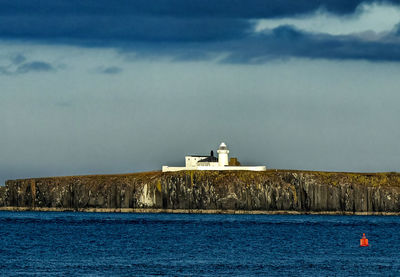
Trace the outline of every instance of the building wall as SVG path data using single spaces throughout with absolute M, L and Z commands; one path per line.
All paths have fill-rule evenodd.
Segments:
M 163 172 L 173 172 L 185 170 L 215 170 L 222 171 L 220 170 L 227 171 L 231 170 L 234 171 L 242 171 L 240 170 L 249 171 L 266 171 L 266 167 L 264 166 L 207 166 L 187 167 L 173 167 L 163 166 L 162 169 Z
M 199 161 L 208 157 L 206 156 L 203 157 L 185 156 L 185 166 L 188 167 L 196 167 L 198 162 Z
M 236 171 L 240 170 L 259 171 L 265 171 L 267 167 L 263 166 L 217 166 L 209 167 L 203 166 L 199 166 L 195 169 L 200 170 L 232 170 Z
M 219 165 L 218 162 L 200 162 L 196 164 L 198 165 L 196 166 L 210 166 L 214 167 Z

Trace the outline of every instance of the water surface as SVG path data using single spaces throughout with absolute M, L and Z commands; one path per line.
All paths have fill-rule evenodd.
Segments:
M 229 276 L 233 275 L 274 276 L 296 275 L 301 276 L 333 276 L 398 275 L 400 271 L 400 217 L 388 216 L 326 216 L 304 215 L 212 215 L 190 214 L 131 214 L 109 213 L 33 212 L 0 212 L 0 275 L 24 275 L 28 274 L 53 275 L 120 276 L 148 276 L 155 275 L 178 276 L 188 275 L 205 276 Z M 358 247 L 362 233 L 366 233 L 371 247 Z

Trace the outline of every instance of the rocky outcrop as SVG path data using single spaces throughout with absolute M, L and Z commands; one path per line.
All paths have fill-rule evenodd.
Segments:
M 159 209 L 197 211 L 203 210 L 210 211 L 258 211 L 263 212 L 282 211 L 306 213 L 310 212 L 365 213 L 387 212 L 400 213 L 400 173 L 375 173 L 371 174 L 275 170 L 269 170 L 265 172 L 237 171 L 187 171 L 163 173 L 156 172 L 116 175 L 99 175 L 44 178 L 13 180 L 7 181 L 5 187 L 0 188 L 0 206 L 6 207 L 36 209 L 41 208 L 53 208 L 61 210 L 120 209 Z

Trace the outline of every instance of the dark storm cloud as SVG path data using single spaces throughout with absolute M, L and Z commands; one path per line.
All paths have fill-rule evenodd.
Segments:
M 336 59 L 362 59 L 378 61 L 399 60 L 399 43 L 387 43 L 391 38 L 387 36 L 385 40 L 373 42 L 364 41 L 356 36 L 335 36 L 302 32 L 290 27 L 284 26 L 262 33 L 254 32 L 255 20 L 261 18 L 292 17 L 298 15 L 310 14 L 321 8 L 338 15 L 354 14 L 361 3 L 384 3 L 399 4 L 400 1 L 318 0 L 301 0 L 297 1 L 287 0 L 215 0 L 211 1 L 199 0 L 160 0 L 146 1 L 142 0 L 130 1 L 73 1 L 25 0 L 15 2 L 0 0 L 0 38 L 8 40 L 31 41 L 52 44 L 69 44 L 81 46 L 113 47 L 125 52 L 135 52 L 140 57 L 168 56 L 176 60 L 203 60 L 210 59 L 222 54 L 228 55 L 224 62 L 262 62 L 272 58 L 297 57 Z
M 73 15 L 86 16 L 107 15 L 116 17 L 125 15 L 136 16 L 164 16 L 189 18 L 198 17 L 210 17 L 219 18 L 223 17 L 238 18 L 268 18 L 285 17 L 302 14 L 309 13 L 321 8 L 325 9 L 332 13 L 339 14 L 352 14 L 360 3 L 386 3 L 399 4 L 398 0 L 313 0 L 200 0 L 123 0 L 117 1 L 95 0 L 61 0 L 57 1 L 49 0 L 22 0 L 16 1 L 0 0 L 0 15 L 35 15 L 46 16 L 50 15 L 59 16 Z
M 350 35 L 346 36 L 337 36 L 322 34 L 316 34 L 299 31 L 290 26 L 281 26 L 271 30 L 249 37 L 244 41 L 234 42 L 224 48 L 230 48 L 230 54 L 225 60 L 225 62 L 238 63 L 261 63 L 269 60 L 278 58 L 299 57 L 309 58 L 313 59 L 318 58 L 344 60 L 348 59 L 378 61 L 400 61 L 400 43 L 391 41 L 393 35 L 389 34 L 386 38 L 381 41 L 366 41 Z
M 142 57 L 151 57 L 155 55 L 168 57 L 173 56 L 175 60 L 184 60 L 191 61 L 212 59 L 218 57 L 218 53 L 223 53 L 226 57 L 220 62 L 227 63 L 234 63 L 255 64 L 264 63 L 274 59 L 286 59 L 292 57 L 299 57 L 313 59 L 354 60 L 385 61 L 400 61 L 400 41 L 395 39 L 395 34 L 391 33 L 387 35 L 379 41 L 374 41 L 364 40 L 351 35 L 338 35 L 316 34 L 295 29 L 294 27 L 285 25 L 269 30 L 249 35 L 240 39 L 215 42 L 201 43 L 203 44 L 193 43 L 180 44 L 174 43 L 164 44 L 162 48 L 150 47 L 146 47 L 140 44 L 136 45 L 135 52 Z M 129 59 L 131 50 L 129 47 L 121 51 Z
M 0 19 L 0 33 L 2 38 L 41 40 L 49 42 L 60 42 L 76 44 L 88 44 L 110 46 L 117 46 L 123 44 L 138 42 L 169 42 L 216 41 L 243 37 L 247 32 L 252 30 L 253 24 L 249 21 L 234 19 L 218 19 L 210 18 L 204 19 L 196 18 L 186 19 L 169 17 L 167 18 L 145 17 L 115 16 L 69 16 L 58 17 L 53 15 L 44 17 L 36 16 L 5 16 Z

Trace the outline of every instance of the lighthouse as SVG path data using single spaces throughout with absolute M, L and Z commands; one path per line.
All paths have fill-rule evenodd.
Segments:
M 218 151 L 217 149 L 218 157 L 218 162 L 219 166 L 228 166 L 229 162 L 229 158 L 228 157 L 229 151 L 226 144 L 223 141 L 220 145 Z

